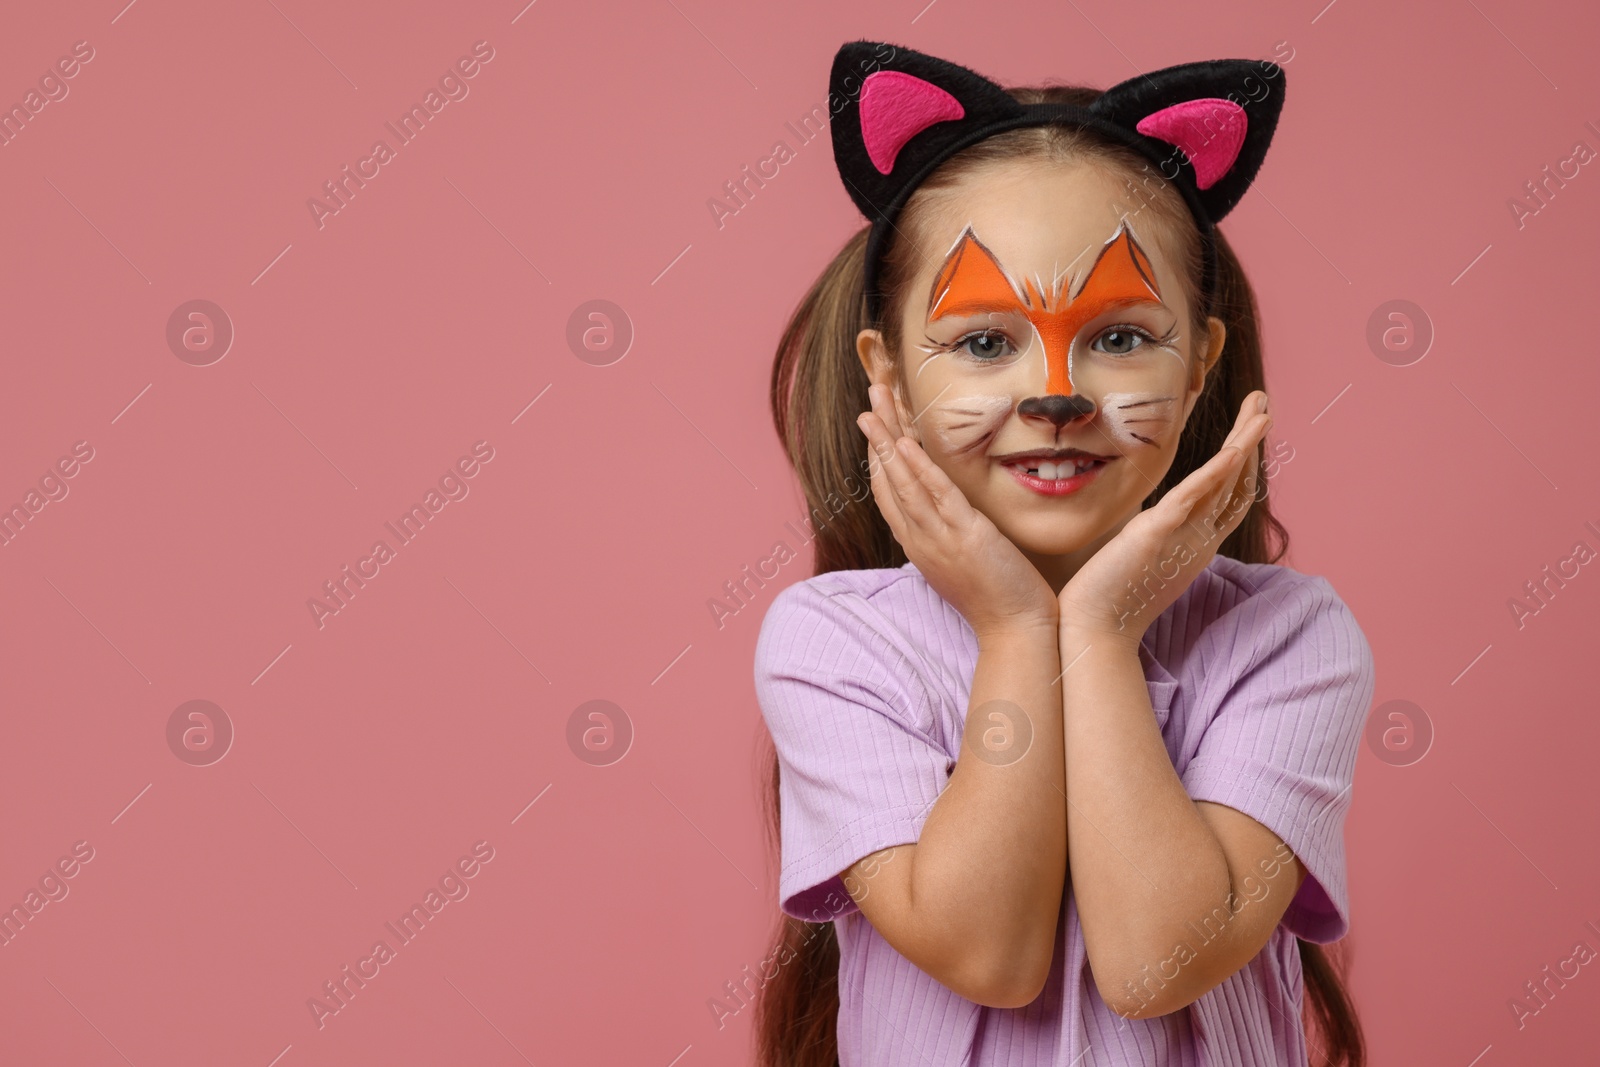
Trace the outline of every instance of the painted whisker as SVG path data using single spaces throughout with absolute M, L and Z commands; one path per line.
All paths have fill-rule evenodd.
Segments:
M 954 456 L 963 456 L 982 449 L 1011 415 L 1013 408 L 1012 398 L 1004 395 L 974 395 L 955 398 L 939 406 L 935 414 L 934 423 L 935 432 L 949 453 Z

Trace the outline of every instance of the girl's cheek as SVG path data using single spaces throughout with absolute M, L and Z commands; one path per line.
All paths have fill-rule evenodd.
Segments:
M 976 394 L 937 401 L 925 417 L 929 420 L 943 452 L 953 457 L 982 454 L 988 442 L 1009 417 L 1014 407 L 1010 395 Z
M 1103 395 L 1100 406 L 1103 414 L 1103 427 L 1124 453 L 1162 447 L 1172 434 L 1177 418 L 1181 414 L 1180 397 L 1172 392 L 1108 392 Z

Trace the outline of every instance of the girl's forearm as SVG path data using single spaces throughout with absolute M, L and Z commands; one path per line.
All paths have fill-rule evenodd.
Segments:
M 1061 662 L 1071 665 L 1063 676 L 1064 730 L 1072 885 L 1092 972 L 1104 999 L 1114 1007 L 1130 999 L 1125 984 L 1171 953 L 1174 943 L 1184 939 L 1184 922 L 1226 901 L 1232 884 L 1225 853 L 1176 774 L 1154 715 L 1137 645 L 1101 634 L 1083 636 L 1064 630 L 1061 636 Z
M 1042 988 L 1050 967 L 1067 863 L 1057 625 L 1053 619 L 1000 632 L 981 633 L 962 749 L 951 777 L 925 823 L 914 853 L 911 879 L 913 907 L 923 928 L 943 930 L 942 942 L 964 957 L 963 970 L 983 976 L 985 986 L 1007 990 L 1024 1004 Z

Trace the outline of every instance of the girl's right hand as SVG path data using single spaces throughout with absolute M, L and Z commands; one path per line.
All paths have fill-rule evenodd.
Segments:
M 994 633 L 1058 625 L 1059 602 L 1044 578 L 989 518 L 971 506 L 959 489 L 914 440 L 902 433 L 887 386 L 874 384 L 868 389 L 872 410 L 861 414 L 857 421 L 879 461 L 872 468 L 871 485 L 876 503 L 906 555 L 935 590 L 960 612 L 980 638 Z

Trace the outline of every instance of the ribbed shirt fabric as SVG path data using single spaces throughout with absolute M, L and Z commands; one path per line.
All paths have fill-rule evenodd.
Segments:
M 1125 1019 L 1110 1011 L 1093 983 L 1071 888 L 1064 895 L 1051 974 L 1040 996 L 1020 1009 L 986 1007 L 955 994 L 898 953 L 860 913 L 839 876 L 856 861 L 888 846 L 914 842 L 959 757 L 978 646 L 972 629 L 910 563 L 900 568 L 831 572 L 787 587 L 768 608 L 758 641 L 755 668 L 758 699 L 780 760 L 781 864 L 778 903 L 788 916 L 833 924 L 840 950 L 838 1038 L 841 1067 L 1111 1067 L 1276 1067 L 1308 1064 L 1301 1014 L 1303 983 L 1296 936 L 1319 944 L 1338 940 L 1349 928 L 1343 822 L 1350 803 L 1358 744 L 1375 683 L 1371 651 L 1355 619 L 1327 581 L 1282 566 L 1246 564 L 1218 555 L 1144 635 L 1140 653 L 1154 713 L 1176 772 L 1192 799 L 1216 802 L 1246 813 L 1281 837 L 1308 875 L 1264 949 L 1248 964 L 1184 1009 L 1151 1019 Z M 1188 941 L 1197 950 L 1207 939 L 1203 925 Z

